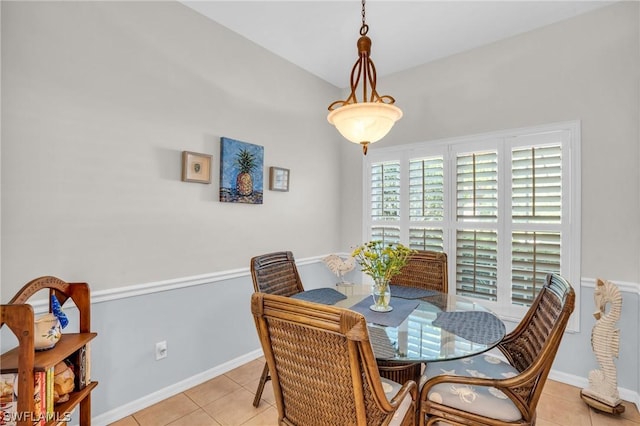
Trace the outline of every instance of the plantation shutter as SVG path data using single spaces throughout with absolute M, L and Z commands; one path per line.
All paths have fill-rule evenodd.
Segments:
M 411 221 L 442 221 L 444 217 L 444 178 L 443 157 L 440 156 L 423 159 L 414 159 L 409 162 L 409 215 Z
M 400 242 L 400 229 L 398 222 L 400 219 L 400 211 L 401 207 L 400 202 L 401 191 L 400 172 L 400 165 L 399 161 L 390 161 L 381 163 L 372 164 L 371 171 L 371 218 L 372 222 L 371 233 L 371 240 L 380 240 L 386 243 L 396 243 Z
M 457 220 L 462 221 L 472 221 L 493 222 L 497 221 L 498 211 L 498 158 L 496 150 L 491 152 L 463 154 L 457 157 L 456 179 L 457 187 Z
M 414 144 L 372 149 L 364 160 L 367 174 L 363 188 L 365 198 L 364 239 L 380 240 L 386 243 L 402 243 L 413 249 L 445 252 L 448 256 L 448 273 L 451 290 L 485 304 L 506 318 L 518 320 L 535 298 L 549 273 L 558 273 L 578 283 L 580 278 L 581 217 L 580 192 L 580 122 L 568 122 Z M 429 351 L 424 342 L 415 341 L 411 350 Z M 415 318 L 410 327 L 423 327 L 422 321 Z
M 444 217 L 444 160 L 443 155 L 424 158 L 417 158 L 409 160 L 409 247 L 418 250 L 444 251 L 443 221 Z M 425 226 L 428 222 L 429 226 Z
M 531 304 L 544 284 L 546 275 L 550 273 L 560 273 L 560 242 L 561 236 L 559 232 L 545 232 L 533 231 L 531 232 L 512 232 L 512 239 L 512 303 L 527 306 Z
M 456 293 L 462 295 L 493 301 L 497 300 L 497 282 L 498 274 L 497 253 L 498 239 L 496 231 L 464 230 L 458 230 L 456 234 Z
M 383 241 L 383 243 L 400 243 L 400 228 L 398 227 L 372 226 L 371 239 L 373 241 L 378 240 Z
M 461 154 L 457 156 L 456 167 L 456 193 L 457 219 L 459 223 L 464 223 L 464 228 L 458 228 L 456 232 L 456 290 L 457 294 L 493 301 L 497 300 L 498 258 L 498 234 L 495 228 L 498 218 L 498 155 L 496 151 Z M 473 224 L 488 223 L 491 229 L 486 229 L 487 225 L 482 228 L 474 228 Z
M 373 164 L 371 168 L 371 218 L 373 222 L 389 220 L 400 220 L 400 162 L 388 162 Z
M 546 146 L 534 146 L 512 149 L 512 215 L 513 229 L 511 237 L 511 255 L 512 259 L 511 302 L 518 305 L 529 306 L 543 285 L 547 273 L 560 273 L 561 243 L 561 233 L 558 227 L 562 219 L 562 148 L 559 143 Z
M 443 246 L 443 228 L 419 228 L 409 227 L 409 248 L 417 250 L 428 250 L 441 252 L 444 251 Z
M 560 223 L 561 219 L 562 196 L 561 185 L 561 145 L 541 147 L 530 147 L 512 150 L 512 220 L 517 223 Z

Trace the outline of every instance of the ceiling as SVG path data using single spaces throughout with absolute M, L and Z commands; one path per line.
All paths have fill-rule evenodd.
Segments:
M 417 0 L 409 1 L 369 0 L 366 4 L 366 22 L 369 26 L 368 36 L 372 39 L 371 59 L 375 62 L 379 77 L 410 68 L 544 26 L 614 3 L 610 1 L 526 1 L 522 0 L 500 1 Z M 187 6 L 319 77 L 340 88 L 348 87 L 350 71 L 357 58 L 356 44 L 362 20 L 361 12 L 362 6 L 359 0 L 341 1 L 328 0 L 320 1 L 301 0 L 297 1 L 244 1 L 186 0 L 181 2 Z

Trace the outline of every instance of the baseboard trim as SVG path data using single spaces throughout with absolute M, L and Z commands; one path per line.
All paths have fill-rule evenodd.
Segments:
M 92 418 L 92 424 L 98 426 L 105 426 L 124 418 L 134 413 L 189 389 L 228 372 L 238 367 L 256 359 L 263 355 L 262 350 L 256 350 L 193 376 L 148 395 Z
M 589 386 L 588 378 L 586 378 L 552 370 L 549 374 L 549 379 L 583 389 Z M 640 409 L 640 394 L 632 390 L 623 388 L 618 388 L 620 399 L 634 403 L 637 409 Z

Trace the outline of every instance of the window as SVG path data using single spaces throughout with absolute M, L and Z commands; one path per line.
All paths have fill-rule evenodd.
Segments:
M 401 242 L 415 249 L 443 251 L 449 255 L 449 291 L 477 300 L 506 318 L 518 321 L 536 296 L 548 272 L 560 273 L 572 282 L 578 296 L 580 284 L 580 188 L 579 153 L 580 143 L 579 122 L 568 122 L 533 128 L 512 130 L 461 138 L 371 150 L 365 160 L 365 192 L 370 214 L 365 221 L 365 239 Z M 569 329 L 577 330 L 579 313 L 573 316 Z

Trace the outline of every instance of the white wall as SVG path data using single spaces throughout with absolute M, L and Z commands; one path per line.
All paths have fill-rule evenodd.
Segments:
M 252 255 L 289 248 L 300 258 L 339 250 L 339 135 L 325 121 L 325 106 L 340 94 L 337 89 L 176 2 L 2 2 L 2 301 L 7 301 L 24 283 L 40 275 L 55 275 L 69 281 L 87 281 L 97 290 L 245 267 Z M 265 146 L 264 205 L 255 205 L 218 202 L 219 142 L 221 135 Z M 213 177 L 211 185 L 180 182 L 182 150 L 213 154 Z M 267 190 L 269 165 L 291 169 L 291 191 L 284 193 Z

